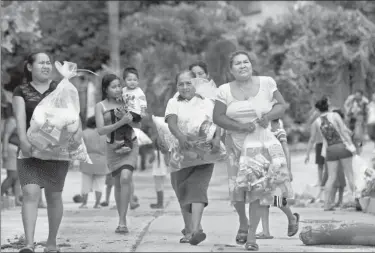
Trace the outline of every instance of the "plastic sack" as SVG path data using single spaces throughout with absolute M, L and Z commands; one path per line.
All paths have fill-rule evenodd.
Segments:
M 209 99 L 214 100 L 216 99 L 217 89 L 217 87 L 213 80 L 209 80 L 202 78 L 194 78 L 193 80 L 192 78 L 192 83 L 194 86 L 196 90 L 196 93 L 200 95 Z
M 74 85 L 68 79 L 75 76 L 77 67 L 75 63 L 68 62 L 64 61 L 64 65 L 55 61 L 56 68 L 64 77 L 53 92 L 52 92 L 41 101 L 34 110 L 27 134 L 29 140 L 33 147 L 32 152 L 32 156 L 44 160 L 68 160 L 66 161 L 76 160 L 88 163 L 92 163 L 83 140 L 82 130 L 82 126 L 79 115 L 80 108 L 78 92 Z
M 178 141 L 177 140 L 172 134 L 169 129 L 168 124 L 164 122 L 164 117 L 162 117 L 152 116 L 152 119 L 156 127 L 156 128 L 158 135 L 158 144 L 163 147 L 163 149 L 170 151 L 172 148 L 178 145 Z
M 353 164 L 354 179 L 354 183 L 356 187 L 356 190 L 355 195 L 357 198 L 369 196 L 373 193 L 375 192 L 375 170 L 371 168 L 370 164 L 365 161 L 364 159 L 357 155 L 355 155 L 352 162 Z
M 141 129 L 137 128 L 133 128 L 135 133 L 137 137 L 139 147 L 140 146 L 142 146 L 152 144 L 152 141 Z
M 257 127 L 254 133 L 248 134 L 244 141 L 240 159 L 240 169 L 239 169 L 236 181 L 237 183 L 236 187 L 253 191 L 258 193 L 279 192 L 280 196 L 289 198 L 293 198 L 293 192 L 290 183 L 289 173 L 287 167 L 287 162 L 284 152 L 280 143 L 270 130 Z

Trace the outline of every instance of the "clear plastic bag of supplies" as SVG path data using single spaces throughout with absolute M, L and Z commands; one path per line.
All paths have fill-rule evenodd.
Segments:
M 283 150 L 281 144 L 270 130 L 257 126 L 256 131 L 246 136 L 244 141 L 240 159 L 240 168 L 237 175 L 236 184 L 238 188 L 240 188 L 259 193 L 276 192 L 283 197 L 292 198 L 293 194 L 290 183 L 289 172 L 287 166 L 286 158 Z
M 223 160 L 227 158 L 227 153 L 224 144 L 220 141 L 220 147 L 217 151 L 213 151 L 213 147 L 212 142 L 214 135 L 216 131 L 216 125 L 208 121 L 204 121 L 198 131 L 198 135 L 188 135 L 188 140 L 193 144 L 191 148 L 187 149 L 181 149 L 178 143 L 174 146 L 172 148 L 170 152 L 170 159 L 168 165 L 170 168 L 171 172 L 177 171 L 185 168 L 205 164 L 218 162 Z
M 29 140 L 33 147 L 32 152 L 32 156 L 44 160 L 77 160 L 82 162 L 91 163 L 90 159 L 85 146 L 82 135 L 82 126 L 79 115 L 80 108 L 78 92 L 74 85 L 68 79 L 76 75 L 77 65 L 74 63 L 64 61 L 64 65 L 58 62 L 55 62 L 56 69 L 62 74 L 63 78 L 54 91 L 47 96 L 38 104 L 33 113 L 29 128 L 27 134 Z

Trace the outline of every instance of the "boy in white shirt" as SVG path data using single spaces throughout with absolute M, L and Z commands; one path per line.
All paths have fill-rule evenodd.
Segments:
M 121 118 L 123 114 L 128 112 L 132 115 L 133 119 L 133 123 L 141 123 L 142 117 L 146 115 L 147 104 L 146 97 L 144 93 L 140 87 L 139 89 L 139 77 L 137 69 L 133 67 L 127 67 L 123 72 L 123 77 L 125 86 L 122 90 L 122 99 L 125 104 L 124 107 L 116 111 L 116 117 Z M 130 125 L 126 125 L 125 134 L 124 145 L 118 152 L 122 153 L 126 153 L 131 151 L 133 146 L 133 142 L 136 137 L 133 129 Z

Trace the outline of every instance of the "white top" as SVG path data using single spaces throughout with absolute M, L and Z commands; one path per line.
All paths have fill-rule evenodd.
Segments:
M 211 99 L 203 98 L 204 99 L 194 96 L 190 101 L 184 100 L 179 101 L 176 97 L 171 98 L 168 102 L 165 113 L 165 120 L 172 115 L 178 115 L 178 126 L 181 132 L 185 134 L 197 134 L 202 123 L 206 120 L 212 122 L 214 104 Z
M 129 98 L 129 111 L 131 111 L 137 114 L 142 115 L 145 111 L 147 107 L 147 102 L 146 97 L 144 93 L 141 88 L 138 87 L 134 89 L 129 89 L 125 86 L 122 90 L 122 96 L 124 101 L 128 100 Z
M 367 123 L 370 124 L 375 124 L 375 102 L 373 101 L 369 103 L 367 107 L 368 113 L 368 119 Z

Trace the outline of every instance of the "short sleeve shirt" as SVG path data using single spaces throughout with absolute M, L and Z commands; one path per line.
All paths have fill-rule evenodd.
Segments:
M 30 122 L 34 111 L 38 104 L 48 95 L 53 91 L 56 89 L 58 83 L 56 81 L 52 81 L 50 84 L 49 88 L 42 94 L 38 91 L 29 83 L 23 84 L 19 86 L 16 87 L 13 93 L 13 96 L 19 96 L 23 98 L 25 102 L 26 116 L 26 129 L 27 131 L 30 126 Z

